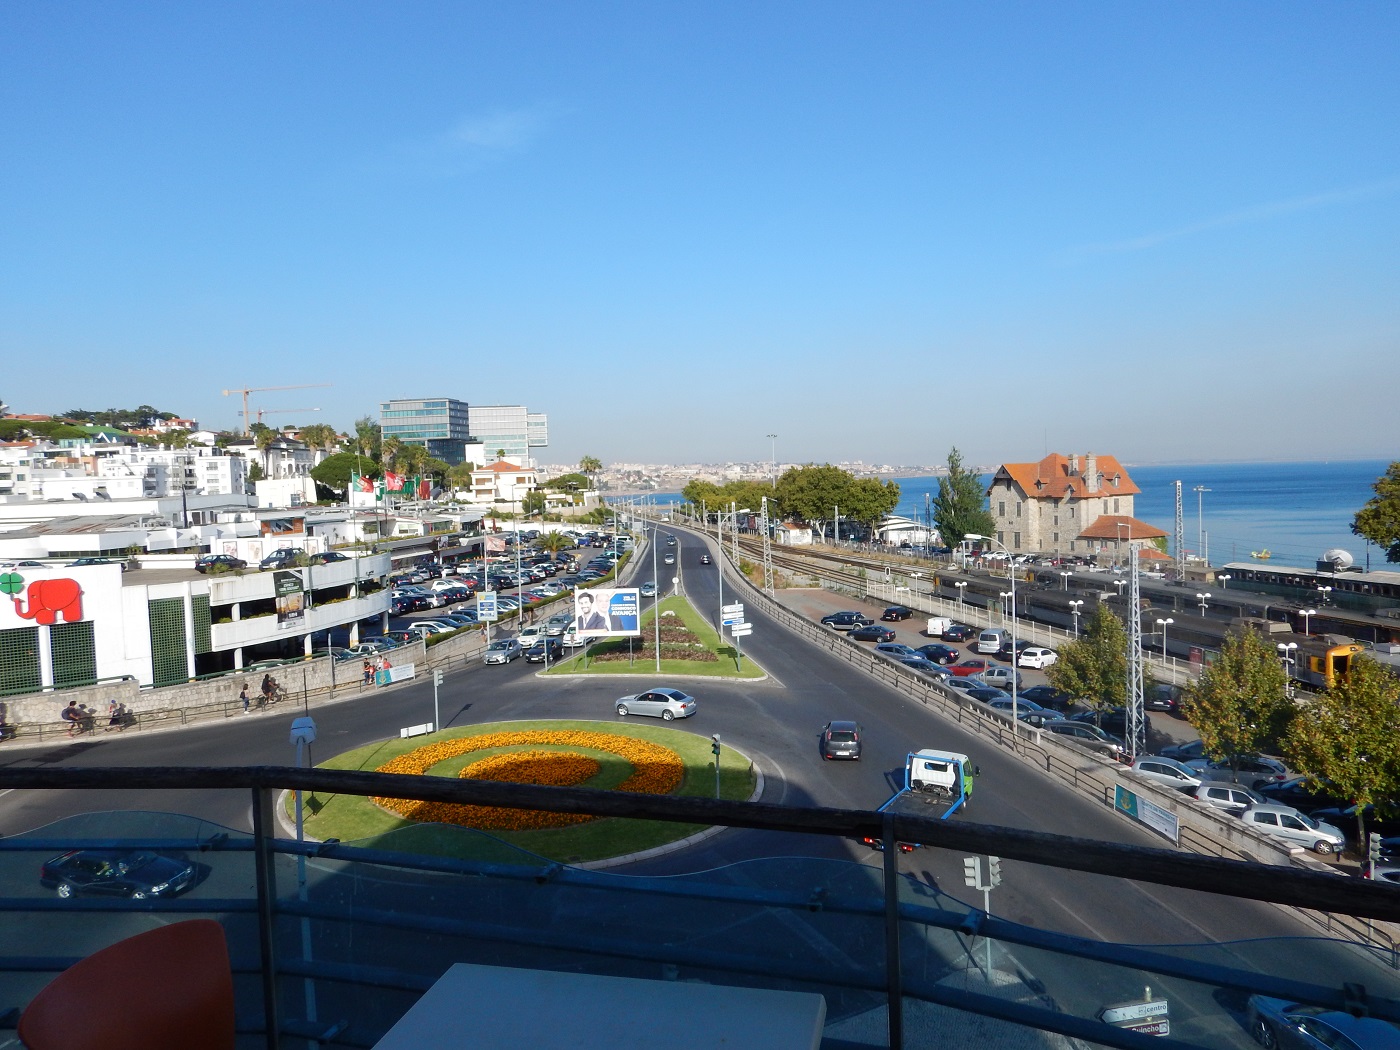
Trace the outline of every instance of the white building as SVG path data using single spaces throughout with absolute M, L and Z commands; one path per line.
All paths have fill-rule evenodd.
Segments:
M 536 487 L 537 478 L 534 470 L 502 460 L 471 473 L 471 502 L 478 504 L 489 503 L 519 504 Z

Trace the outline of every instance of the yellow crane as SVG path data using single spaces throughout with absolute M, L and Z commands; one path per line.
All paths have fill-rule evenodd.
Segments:
M 222 395 L 242 394 L 242 414 L 244 422 L 244 436 L 248 435 L 250 431 L 250 413 L 248 401 L 248 395 L 253 392 L 260 392 L 329 387 L 333 384 L 326 383 L 322 384 L 306 384 L 257 388 L 240 388 L 226 389 L 222 391 Z

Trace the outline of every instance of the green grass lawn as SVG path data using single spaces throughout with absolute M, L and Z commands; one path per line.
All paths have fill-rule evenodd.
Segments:
M 764 678 L 767 673 L 745 653 L 739 668 L 735 646 L 721 637 L 703 615 L 682 596 L 672 595 L 659 602 L 659 613 L 673 612 L 707 649 L 719 657 L 715 661 L 664 659 L 660 660 L 660 674 L 675 676 L 699 676 L 750 679 Z M 614 638 L 591 645 L 586 654 L 579 654 L 551 668 L 547 673 L 551 675 L 583 674 L 636 675 L 655 677 L 658 673 L 655 658 L 638 656 L 634 661 L 598 661 L 591 659 L 591 654 L 628 651 L 629 638 Z M 658 607 L 654 606 L 642 621 L 642 637 L 634 641 L 640 651 L 642 640 L 651 638 Z
M 321 840 L 332 838 L 366 847 L 477 860 L 523 862 L 522 852 L 565 863 L 577 863 L 634 853 L 671 842 L 703 830 L 703 826 L 608 817 L 578 826 L 522 832 L 481 832 L 454 826 L 417 824 L 402 818 L 361 797 L 312 793 L 303 798 L 306 836 Z M 405 739 L 395 738 L 350 751 L 317 765 L 321 768 L 372 771 L 396 757 L 437 741 L 499 732 L 530 730 L 581 730 L 642 739 L 668 747 L 682 757 L 686 770 L 675 796 L 714 797 L 714 759 L 709 736 L 677 728 L 584 721 L 523 721 L 475 726 Z M 757 778 L 747 758 L 727 746 L 721 751 L 720 790 L 724 799 L 743 800 L 751 797 Z M 610 752 L 573 746 L 560 748 L 592 756 L 601 764 L 598 774 L 580 786 L 612 790 L 632 773 L 630 762 Z M 463 766 L 501 750 L 549 749 L 551 745 L 534 745 L 472 752 L 436 765 L 431 775 L 456 777 Z M 288 796 L 289 816 L 294 820 L 293 798 Z

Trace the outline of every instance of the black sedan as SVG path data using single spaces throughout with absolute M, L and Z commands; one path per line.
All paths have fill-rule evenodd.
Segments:
M 893 630 L 872 623 L 868 623 L 854 628 L 850 632 L 849 637 L 858 641 L 888 642 L 894 640 L 896 636 Z
M 1255 1041 L 1266 1050 L 1320 1050 L 1324 1048 L 1377 1050 L 1400 1047 L 1400 1027 L 1392 1022 L 1370 1017 L 1355 1017 L 1346 1012 L 1313 1005 L 1299 1004 L 1254 994 L 1248 1001 L 1248 1028 Z
M 907 607 L 897 605 L 886 608 L 881 616 L 881 621 L 893 622 L 902 621 L 910 618 L 913 614 L 913 610 Z
M 41 886 L 56 890 L 59 897 L 67 899 L 80 894 L 111 896 L 139 899 L 172 896 L 193 885 L 196 877 L 195 867 L 182 856 L 145 850 L 76 850 L 53 858 L 43 864 L 40 873 Z
M 211 571 L 228 571 L 246 568 L 248 564 L 245 560 L 224 554 L 211 554 L 200 557 L 196 562 L 194 568 L 201 573 L 207 573 Z
M 978 631 L 970 626 L 959 624 L 952 624 L 944 628 L 941 636 L 947 641 L 964 642 L 976 637 Z
M 549 637 L 531 645 L 525 652 L 526 661 L 532 663 L 555 662 L 563 658 L 564 654 L 562 642 L 559 638 Z
M 952 647 L 936 643 L 932 643 L 917 648 L 916 651 L 930 661 L 939 664 L 949 664 L 956 663 L 961 657 L 960 651 Z

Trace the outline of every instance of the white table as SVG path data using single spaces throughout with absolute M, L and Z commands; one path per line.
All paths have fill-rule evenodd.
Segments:
M 458 963 L 452 966 L 376 1045 L 375 1050 L 641 1050 L 818 1050 L 825 1021 L 826 1003 L 820 994 L 672 981 L 637 979 Z

